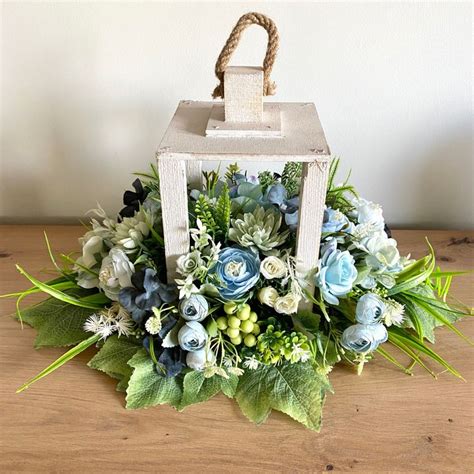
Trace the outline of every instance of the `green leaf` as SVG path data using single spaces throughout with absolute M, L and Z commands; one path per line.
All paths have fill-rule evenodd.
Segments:
M 403 271 L 398 274 L 396 278 L 396 285 L 390 289 L 389 289 L 387 294 L 390 296 L 409 290 L 428 280 L 435 269 L 435 256 L 433 248 L 427 239 L 430 252 L 430 254 L 406 267 Z
M 137 351 L 135 355 L 129 360 L 128 364 L 134 369 L 128 384 L 126 400 L 128 409 L 146 408 L 152 406 L 164 404 L 169 404 L 178 409 L 182 396 L 182 379 L 175 377 L 165 377 L 158 375 L 153 362 L 144 348 Z
M 99 340 L 100 336 L 99 334 L 95 334 L 90 337 L 72 348 L 56 360 L 46 368 L 34 377 L 29 380 L 20 387 L 15 393 L 19 393 L 27 389 L 34 383 L 45 377 L 51 373 L 59 368 L 74 357 L 82 352 L 86 349 L 94 344 Z
M 234 397 L 238 382 L 238 377 L 234 375 L 229 375 L 229 380 L 217 374 L 207 379 L 202 372 L 193 371 L 187 373 L 184 378 L 183 385 L 183 394 L 179 409 L 182 410 L 188 406 L 206 401 L 222 391 L 227 397 L 232 398 Z
M 118 337 L 116 334 L 107 339 L 97 354 L 89 361 L 88 366 L 94 369 L 104 372 L 111 377 L 118 379 L 119 383 L 116 390 L 125 390 L 132 374 L 133 370 L 127 363 L 139 349 L 143 347 L 135 338 Z
M 315 335 L 319 333 L 320 315 L 314 313 L 310 310 L 300 310 L 297 314 L 292 316 L 293 326 L 294 324 L 294 329 L 303 333 L 310 339 L 314 339 Z
M 325 391 L 329 389 L 329 384 L 326 378 L 318 373 L 310 363 L 300 363 L 296 364 L 287 364 L 280 366 L 261 366 L 256 370 L 247 370 L 240 378 L 236 393 L 236 399 L 244 415 L 257 424 L 263 423 L 273 409 L 283 412 L 312 430 L 319 431 L 321 423 L 322 413 Z
M 18 265 L 16 265 L 17 270 L 39 289 L 44 292 L 57 299 L 73 305 L 85 308 L 94 309 L 100 309 L 104 306 L 102 304 L 98 304 L 92 303 L 86 301 L 82 301 L 66 293 L 59 290 L 54 287 L 42 282 L 26 272 L 25 270 Z
M 35 342 L 35 347 L 53 346 L 60 347 L 69 346 L 77 343 L 90 337 L 90 333 L 84 332 L 83 327 L 85 322 L 90 315 L 94 313 L 94 310 L 71 305 L 63 301 L 53 298 L 50 298 L 38 304 L 22 310 L 22 320 L 37 330 L 38 332 Z

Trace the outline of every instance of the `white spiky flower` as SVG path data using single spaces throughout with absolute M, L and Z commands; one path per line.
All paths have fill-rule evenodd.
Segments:
M 87 319 L 83 327 L 86 332 L 91 332 L 95 334 L 100 334 L 101 338 L 105 340 L 106 338 L 114 333 L 118 333 L 119 336 L 129 336 L 133 330 L 134 322 L 127 311 L 117 303 L 113 303 L 109 308 L 103 310 L 99 313 L 93 314 Z
M 392 325 L 399 326 L 403 323 L 404 317 L 404 305 L 392 299 L 388 298 L 384 301 L 386 310 L 383 316 L 385 325 L 389 327 Z
M 253 354 L 251 357 L 246 357 L 243 363 L 244 368 L 250 369 L 251 370 L 255 370 L 259 367 L 260 363 L 255 357 Z
M 84 325 L 84 330 L 87 332 L 91 332 L 95 334 L 99 334 L 103 340 L 104 340 L 114 332 L 114 328 L 112 323 L 105 318 L 104 318 L 102 314 L 92 314 L 86 321 Z

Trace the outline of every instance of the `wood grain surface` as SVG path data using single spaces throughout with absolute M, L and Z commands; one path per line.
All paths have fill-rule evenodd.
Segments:
M 282 414 L 273 412 L 266 424 L 257 427 L 246 420 L 234 402 L 222 396 L 179 413 L 166 406 L 137 411 L 125 411 L 123 394 L 116 392 L 114 380 L 85 366 L 94 353 L 89 350 L 22 394 L 16 395 L 15 389 L 61 354 L 61 349 L 33 350 L 35 331 L 30 328 L 20 329 L 19 324 L 6 315 L 14 310 L 14 301 L 0 300 L 0 351 L 1 363 L 0 412 L 0 472 L 186 472 L 321 472 L 325 471 L 382 472 L 474 472 L 473 437 L 474 412 L 473 401 L 474 376 L 472 348 L 446 329 L 438 331 L 437 350 L 459 369 L 468 382 L 462 382 L 443 372 L 436 381 L 418 368 L 412 378 L 403 374 L 383 360 L 372 361 L 358 378 L 349 367 L 337 367 L 330 376 L 336 394 L 328 396 L 322 432 L 312 433 Z M 20 262 L 35 275 L 49 265 L 42 235 L 43 226 L 2 226 L 0 230 L 0 293 L 23 289 L 29 284 L 15 271 L 14 263 Z M 446 269 L 473 269 L 474 232 L 456 231 L 395 231 L 402 252 L 419 258 L 425 251 L 424 235 L 428 236 L 436 249 L 439 263 Z M 46 230 L 55 251 L 69 251 L 77 248 L 77 238 L 84 230 L 78 226 L 47 226 Z M 454 282 L 453 295 L 473 305 L 473 274 Z M 472 338 L 474 333 L 472 321 L 464 321 L 457 326 Z

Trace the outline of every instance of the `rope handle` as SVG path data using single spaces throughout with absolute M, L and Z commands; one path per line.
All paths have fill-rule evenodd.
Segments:
M 275 83 L 270 80 L 270 76 L 276 56 L 279 44 L 279 37 L 277 28 L 274 22 L 270 18 L 263 14 L 254 12 L 250 12 L 242 16 L 234 27 L 223 48 L 217 60 L 215 67 L 215 74 L 219 82 L 213 92 L 212 97 L 217 98 L 219 97 L 224 98 L 224 72 L 233 54 L 239 43 L 243 31 L 250 25 L 255 24 L 264 28 L 268 34 L 268 39 L 267 48 L 263 64 L 264 81 L 263 86 L 263 95 L 274 95 L 276 87 Z

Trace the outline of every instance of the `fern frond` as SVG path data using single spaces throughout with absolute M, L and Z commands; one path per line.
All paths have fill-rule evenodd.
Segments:
M 218 199 L 215 207 L 214 212 L 215 221 L 217 225 L 217 232 L 224 240 L 227 236 L 230 224 L 231 212 L 231 203 L 228 186 L 225 184 Z

